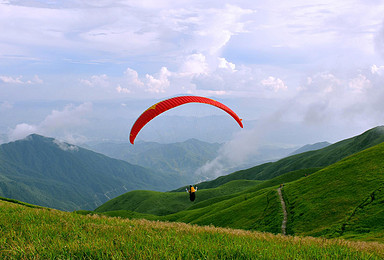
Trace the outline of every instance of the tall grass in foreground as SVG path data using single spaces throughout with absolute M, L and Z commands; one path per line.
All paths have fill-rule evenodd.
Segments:
M 53 210 L 31 208 L 8 202 L 0 201 L 0 258 L 57 259 L 77 258 L 138 259 L 185 259 L 189 258 L 200 259 L 325 259 L 384 259 L 384 244 L 361 242 L 351 242 L 340 240 L 329 240 L 318 238 L 303 238 L 221 228 L 194 226 L 181 223 L 156 222 L 145 220 L 133 220 L 96 216 L 86 216 Z

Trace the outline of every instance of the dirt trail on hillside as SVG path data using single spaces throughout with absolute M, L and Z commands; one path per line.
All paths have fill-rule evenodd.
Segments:
M 284 216 L 283 219 L 281 228 L 283 236 L 284 235 L 286 235 L 286 230 L 287 218 L 287 214 L 286 205 L 282 195 L 282 190 L 281 192 L 282 187 L 279 187 L 277 191 L 278 191 L 279 196 L 281 203 Z

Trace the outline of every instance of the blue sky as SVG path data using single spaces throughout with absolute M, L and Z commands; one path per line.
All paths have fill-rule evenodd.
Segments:
M 334 141 L 384 123 L 384 88 L 382 83 L 384 78 L 384 2 L 375 0 L 263 1 L 248 0 L 236 1 L 172 1 L 168 0 L 118 1 L 64 1 L 0 0 L 0 113 L 7 116 L 0 118 L 0 130 L 4 140 L 13 140 L 34 132 L 63 138 L 72 141 L 90 139 L 82 130 L 91 128 L 91 122 L 107 119 L 118 121 L 125 108 L 128 128 L 135 116 L 148 105 L 148 101 L 135 102 L 142 99 L 157 100 L 181 94 L 203 95 L 229 102 L 244 120 L 257 120 L 269 126 L 265 129 L 280 128 L 286 124 L 295 124 L 297 131 L 309 134 L 313 129 L 313 137 L 301 141 Z M 33 117 L 22 113 L 26 103 L 32 103 Z M 111 106 L 102 110 L 103 101 L 119 105 L 119 114 Z M 247 138 L 257 134 L 251 129 L 245 129 Z M 296 139 L 289 139 L 285 143 L 301 143 Z

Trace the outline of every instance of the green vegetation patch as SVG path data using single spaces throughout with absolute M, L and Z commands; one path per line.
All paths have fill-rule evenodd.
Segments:
M 94 215 L 82 215 L 54 210 L 36 209 L 0 200 L 0 253 L 2 257 L 16 259 L 67 259 L 71 258 L 110 259 L 253 259 L 327 259 L 331 256 L 335 259 L 382 259 L 384 255 L 384 245 L 376 243 L 348 242 L 341 240 L 331 240 L 311 238 L 304 238 L 276 235 L 265 233 L 217 228 L 210 226 L 203 227 L 178 223 L 172 223 L 143 220 L 132 220 Z
M 384 219 L 383 202 L 382 194 L 384 186 L 384 143 L 358 153 L 315 173 L 310 176 L 288 184 L 286 186 L 283 193 L 289 210 L 288 223 L 288 233 L 295 234 L 335 237 L 346 235 L 375 232 L 382 235 Z

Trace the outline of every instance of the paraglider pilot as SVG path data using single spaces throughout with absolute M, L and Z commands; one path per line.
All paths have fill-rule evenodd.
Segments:
M 193 201 L 194 201 L 196 196 L 195 195 L 196 190 L 197 192 L 197 187 L 198 186 L 194 187 L 191 185 L 190 184 L 189 191 L 186 187 L 186 192 L 188 192 L 190 196 L 190 200 Z

